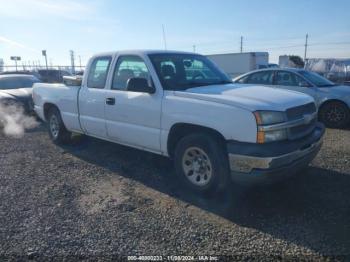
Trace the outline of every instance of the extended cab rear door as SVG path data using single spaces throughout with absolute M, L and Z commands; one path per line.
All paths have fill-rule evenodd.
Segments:
M 80 124 L 85 133 L 89 135 L 94 136 L 101 138 L 106 138 L 107 136 L 106 132 L 105 115 L 105 98 L 107 78 L 112 60 L 112 56 L 100 56 L 94 58 L 92 60 L 87 73 L 88 74 L 87 79 L 84 79 L 82 88 L 80 90 L 78 99 L 79 103 Z
M 105 111 L 105 115 L 107 131 L 107 135 L 109 139 L 120 143 L 144 149 L 155 152 L 160 152 L 160 134 L 161 112 L 161 106 L 163 91 L 160 86 L 156 87 L 156 91 L 152 94 L 148 93 L 132 91 L 127 91 L 127 83 L 130 78 L 144 78 L 148 80 L 149 85 L 155 85 L 151 78 L 153 68 L 148 58 L 133 54 L 119 55 L 114 63 L 113 72 L 106 94 L 105 100 L 107 101 Z

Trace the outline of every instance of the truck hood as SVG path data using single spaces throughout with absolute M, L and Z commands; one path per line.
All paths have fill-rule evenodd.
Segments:
M 310 96 L 298 92 L 262 86 L 250 85 L 251 86 L 244 85 L 227 84 L 223 85 L 215 85 L 192 88 L 184 91 L 175 91 L 173 95 L 177 96 L 214 102 L 243 108 L 252 112 L 258 110 L 265 110 L 284 111 L 289 108 L 313 102 L 315 100 Z

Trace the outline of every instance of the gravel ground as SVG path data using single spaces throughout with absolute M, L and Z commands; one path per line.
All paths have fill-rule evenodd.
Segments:
M 248 257 L 257 259 L 298 258 L 317 260 L 335 256 L 342 261 L 350 256 L 350 130 L 327 130 L 324 146 L 310 168 L 296 177 L 277 186 L 246 189 L 220 196 L 215 199 L 207 200 L 183 192 L 175 181 L 171 162 L 163 158 L 144 152 L 89 138 L 80 145 L 60 147 L 50 142 L 44 126 L 26 133 L 23 139 L 13 139 L 0 135 L 0 258 L 49 259 L 76 259 L 121 258 L 117 255 L 232 255 L 236 258 Z

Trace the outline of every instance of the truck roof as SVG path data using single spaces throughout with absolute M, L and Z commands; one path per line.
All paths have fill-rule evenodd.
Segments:
M 132 54 L 141 55 L 160 54 L 196 54 L 192 52 L 179 51 L 171 50 L 122 50 L 120 51 L 103 52 L 101 53 L 96 54 L 92 57 L 101 56 L 113 56 L 117 54 Z

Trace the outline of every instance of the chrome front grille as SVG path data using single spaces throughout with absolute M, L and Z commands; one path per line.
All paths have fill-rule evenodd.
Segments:
M 286 111 L 288 121 L 291 121 L 299 119 L 305 118 L 305 116 L 313 116 L 313 117 L 310 121 L 310 122 L 289 128 L 288 133 L 288 135 L 289 139 L 294 140 L 302 137 L 307 135 L 312 132 L 316 125 L 317 120 L 316 107 L 314 103 L 311 103 L 300 106 L 291 108 Z

